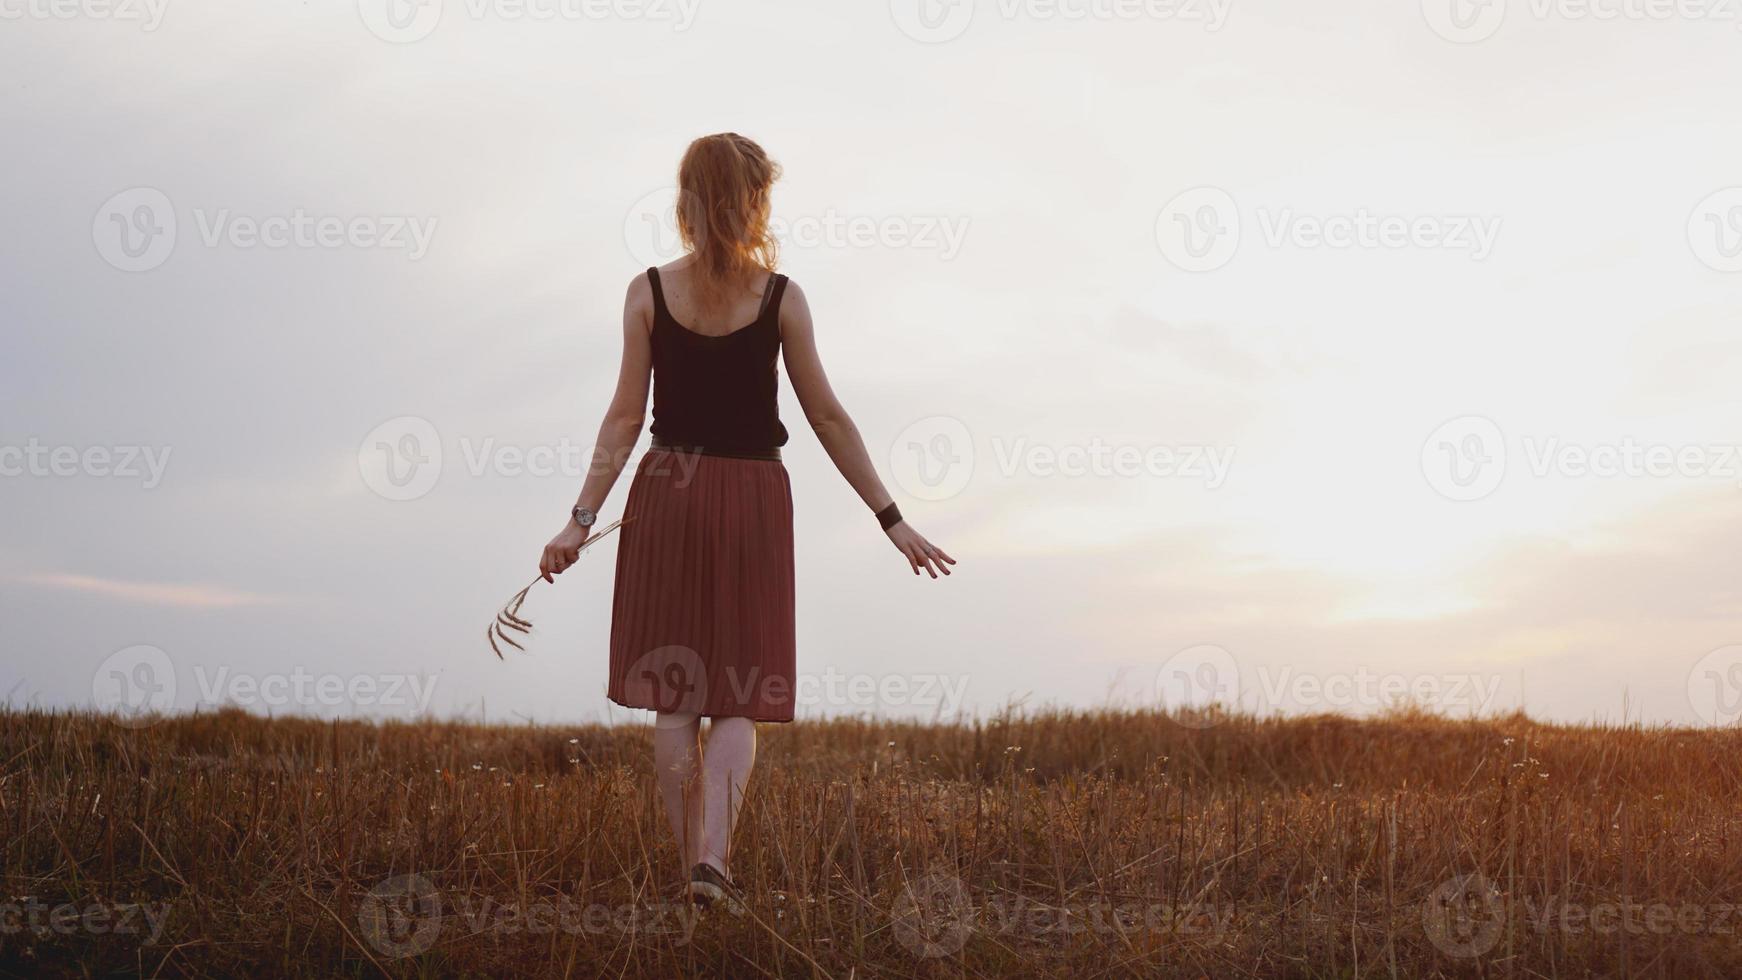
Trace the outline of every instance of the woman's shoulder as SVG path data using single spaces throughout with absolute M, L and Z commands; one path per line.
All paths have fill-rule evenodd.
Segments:
M 626 303 L 633 305 L 645 303 L 651 305 L 653 297 L 653 288 L 650 276 L 645 271 L 632 277 L 627 286 L 626 293 Z
M 650 332 L 655 317 L 656 303 L 654 291 L 650 276 L 645 271 L 633 277 L 628 284 L 624 302 L 626 323 L 637 323 Z
M 783 306 L 795 299 L 802 299 L 803 291 L 798 282 L 785 273 L 775 272 L 770 274 L 777 278 L 769 280 L 770 286 L 774 285 L 777 279 L 779 283 L 781 301 Z
M 809 332 L 812 328 L 811 316 L 806 295 L 799 283 L 789 277 L 785 277 L 775 318 L 780 332 L 783 337 L 790 335 L 795 331 Z

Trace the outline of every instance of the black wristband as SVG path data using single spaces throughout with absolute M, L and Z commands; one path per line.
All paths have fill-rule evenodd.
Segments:
M 876 515 L 882 529 L 886 531 L 903 520 L 896 503 L 892 503 L 880 511 Z

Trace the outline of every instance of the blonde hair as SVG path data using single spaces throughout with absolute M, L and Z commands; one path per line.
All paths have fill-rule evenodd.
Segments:
M 681 240 L 693 255 L 697 297 L 704 308 L 720 306 L 751 271 L 776 269 L 779 247 L 769 231 L 770 189 L 782 170 L 755 141 L 733 132 L 704 136 L 690 143 L 679 166 L 676 217 Z

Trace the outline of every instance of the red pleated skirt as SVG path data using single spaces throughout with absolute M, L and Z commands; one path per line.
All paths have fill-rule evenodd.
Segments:
M 609 698 L 626 707 L 768 721 L 793 720 L 796 658 L 792 502 L 789 476 L 780 460 L 739 458 L 654 448 L 641 459 L 629 491 L 617 556 L 610 650 Z

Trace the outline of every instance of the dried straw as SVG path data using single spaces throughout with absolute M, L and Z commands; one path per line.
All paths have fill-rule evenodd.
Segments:
M 505 659 L 497 640 L 524 652 L 525 648 L 511 637 L 508 631 L 531 634 L 533 623 L 518 614 L 531 588 L 543 579 L 542 573 L 512 597 L 498 613 L 492 624 L 487 628 L 486 635 L 493 650 L 499 659 Z M 599 529 L 582 544 L 579 550 L 583 553 L 594 544 L 620 527 L 625 521 L 616 520 Z

